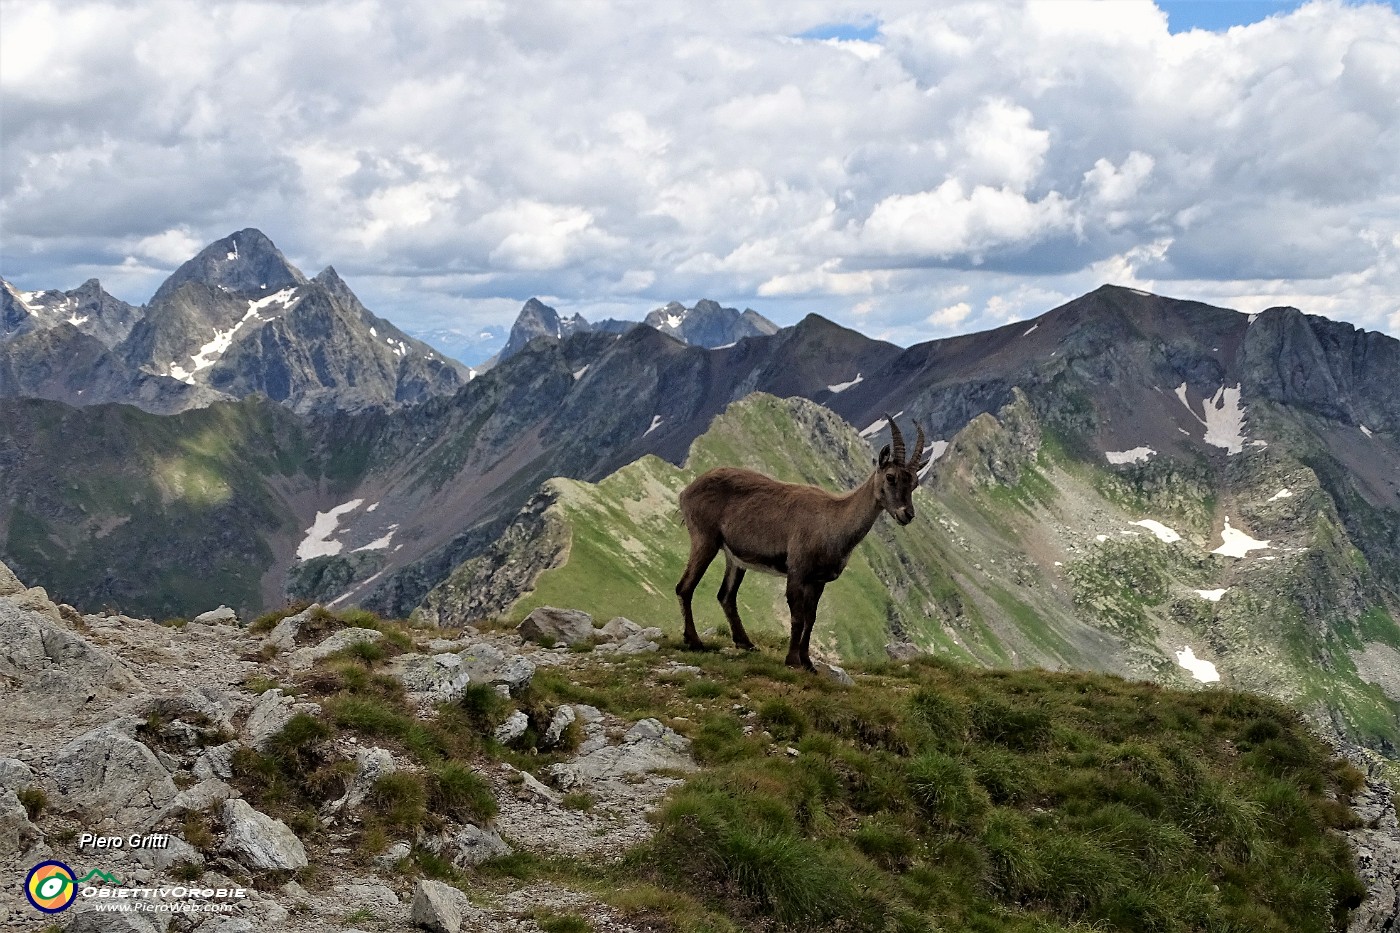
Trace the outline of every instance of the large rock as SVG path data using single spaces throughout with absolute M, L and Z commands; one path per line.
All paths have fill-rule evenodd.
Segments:
M 8 566 L 0 561 L 0 596 L 8 596 L 22 592 L 27 588 L 18 579 Z
M 149 832 L 168 817 L 208 811 L 224 801 L 239 796 L 239 792 L 223 781 L 216 778 L 209 778 L 193 786 L 180 791 L 172 800 L 144 822 L 141 827 L 141 832 Z
M 273 738 L 298 714 L 319 715 L 321 710 L 318 704 L 306 701 L 298 701 L 284 694 L 281 688 L 274 688 L 263 692 L 244 726 L 250 744 L 260 751 L 266 750 Z
M 196 616 L 192 621 L 202 624 L 238 624 L 238 617 L 234 610 L 224 605 L 220 605 L 217 609 L 207 611 Z
M 296 639 L 302 626 L 310 619 L 311 615 L 323 608 L 318 604 L 314 604 L 300 612 L 280 620 L 264 640 L 263 645 L 275 648 L 280 651 L 290 651 L 295 647 Z
M 20 801 L 15 791 L 9 788 L 0 788 L 0 860 L 18 859 L 41 834 L 30 821 L 26 809 Z
M 67 708 L 116 693 L 126 694 L 140 689 L 140 683 L 109 654 L 63 625 L 52 615 L 27 607 L 26 598 L 29 590 L 16 595 L 0 597 L 0 684 L 25 696 L 27 706 L 30 700 L 43 702 L 45 708 L 34 712 L 42 713 Z M 25 711 L 11 708 L 10 713 Z
M 601 747 L 568 761 L 553 765 L 549 770 L 557 785 L 565 790 L 606 781 L 626 781 L 655 771 L 692 771 L 696 767 L 689 753 L 689 740 L 654 719 L 644 719 L 635 724 L 624 737 L 620 745 Z
M 357 627 L 350 627 L 334 633 L 315 646 L 299 649 L 288 655 L 288 662 L 291 670 L 302 670 L 312 667 L 315 663 L 336 653 L 357 644 L 377 642 L 383 639 L 383 634 L 376 630 Z
M 338 800 L 327 805 L 327 813 L 338 813 L 353 810 L 361 805 L 373 789 L 375 784 L 380 778 L 395 772 L 396 766 L 390 752 L 378 747 L 360 748 L 356 753 L 356 771 L 345 794 Z
M 477 865 L 489 859 L 509 855 L 512 851 L 509 845 L 495 832 L 466 824 L 451 839 L 449 845 L 452 852 L 452 861 L 457 867 Z
M 506 720 L 493 731 L 493 736 L 497 742 L 508 745 L 515 741 L 525 734 L 529 727 L 529 717 L 522 711 L 514 710 Z
M 445 883 L 431 880 L 422 880 L 416 886 L 412 907 L 412 921 L 415 926 L 437 933 L 460 933 L 464 919 L 475 919 L 481 912 L 470 904 L 463 892 Z
M 528 687 L 535 671 L 535 665 L 527 659 L 513 654 L 508 655 L 500 649 L 490 644 L 482 643 L 472 645 L 458 654 L 464 669 L 473 683 L 484 683 L 505 688 L 513 696 L 517 695 Z
M 637 654 L 658 650 L 663 631 L 659 628 L 651 627 L 645 628 L 623 617 L 616 617 L 603 626 L 597 633 L 599 638 L 606 639 L 604 643 L 598 645 L 598 650 L 604 652 L 611 651 L 621 654 Z
M 85 819 L 98 820 L 109 817 L 119 825 L 137 825 L 174 799 L 178 792 L 167 769 L 146 745 L 120 732 L 115 724 L 108 724 L 78 737 L 59 750 L 49 772 L 50 780 L 60 793 L 67 808 L 80 810 Z
M 388 667 L 388 671 L 402 682 L 406 690 L 417 698 L 432 702 L 448 702 L 459 698 L 473 679 L 458 654 L 438 654 L 434 655 L 406 654 L 393 658 Z
M 229 799 L 222 805 L 222 816 L 226 830 L 223 848 L 245 865 L 256 870 L 295 870 L 305 867 L 308 863 L 305 850 L 300 840 L 287 825 L 256 810 L 241 799 Z
M 596 636 L 592 617 L 585 612 L 551 607 L 539 607 L 531 612 L 516 630 L 526 640 L 544 644 L 560 644 L 575 645 L 593 641 Z
M 72 917 L 64 928 L 65 933 L 157 933 L 157 927 L 142 914 L 134 912 L 108 912 L 89 909 Z
M 0 758 L 0 788 L 6 788 L 17 791 L 20 789 L 37 783 L 33 770 L 25 762 L 11 758 Z
M 204 855 L 178 835 L 170 834 L 165 848 L 142 848 L 133 850 L 131 854 L 142 867 L 159 871 L 164 871 L 176 865 L 187 863 L 201 867 L 205 865 Z

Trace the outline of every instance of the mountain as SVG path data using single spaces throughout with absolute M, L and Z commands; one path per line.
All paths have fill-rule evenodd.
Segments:
M 676 301 L 650 312 L 642 323 L 688 344 L 708 348 L 725 348 L 746 337 L 772 335 L 778 331 L 778 326 L 750 309 L 741 313 L 732 308 L 724 308 L 714 301 L 703 299 L 689 310 Z M 593 332 L 619 335 L 639 325 L 636 321 L 608 319 L 591 324 L 578 313 L 569 318 L 561 318 L 555 310 L 532 297 L 524 306 L 513 325 L 506 346 L 490 361 L 491 365 L 516 354 L 532 340 L 539 337 L 563 339 L 574 333 Z
M 143 308 L 135 309 L 106 295 L 95 281 L 61 297 L 50 291 L 27 297 L 5 284 L 6 341 L 0 345 L 0 391 L 7 395 L 51 398 L 74 404 L 126 402 L 160 414 L 260 393 L 299 411 L 401 405 L 452 392 L 471 377 L 466 368 L 369 312 L 331 267 L 309 280 L 259 230 L 245 229 L 215 242 L 176 270 Z
M 750 308 L 741 313 L 732 308 L 724 308 L 712 300 L 702 299 L 690 310 L 675 301 L 648 314 L 643 323 L 693 345 L 716 348 L 732 345 L 745 337 L 770 335 L 777 332 L 779 327 Z

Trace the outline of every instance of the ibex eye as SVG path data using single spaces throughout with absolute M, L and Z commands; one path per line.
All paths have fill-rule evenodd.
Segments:
M 886 478 L 887 482 L 892 484 L 895 482 L 895 478 L 893 474 L 887 474 Z

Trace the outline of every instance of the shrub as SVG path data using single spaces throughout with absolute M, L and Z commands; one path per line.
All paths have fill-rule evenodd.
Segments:
M 41 787 L 35 786 L 20 788 L 16 795 L 25 809 L 30 821 L 36 821 L 48 804 L 47 796 Z

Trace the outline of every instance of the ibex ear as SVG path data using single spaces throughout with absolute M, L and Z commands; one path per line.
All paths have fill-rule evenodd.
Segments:
M 887 444 L 880 451 L 876 465 L 881 468 L 887 466 L 891 461 L 891 447 Z

